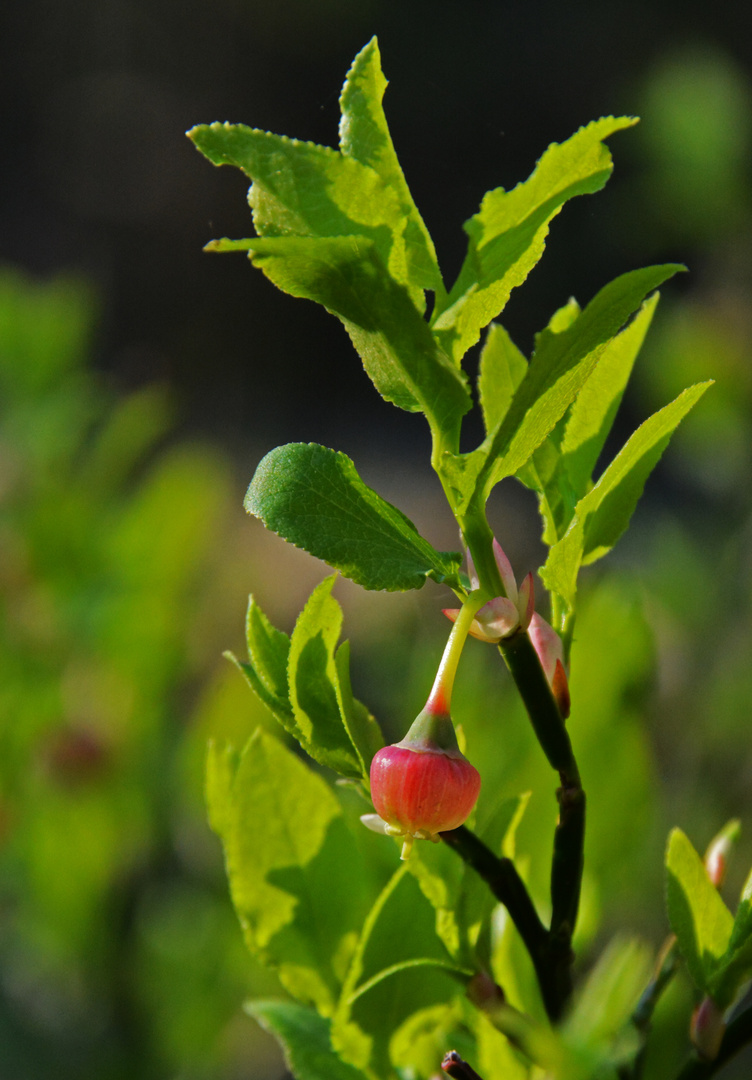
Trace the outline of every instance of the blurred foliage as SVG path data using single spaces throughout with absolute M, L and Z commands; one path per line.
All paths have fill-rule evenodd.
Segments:
M 239 1050 L 224 1035 L 251 977 L 234 917 L 226 900 L 221 865 L 204 825 L 199 770 L 188 765 L 205 744 L 206 722 L 188 723 L 197 680 L 206 681 L 212 671 L 198 643 L 202 591 L 211 588 L 213 554 L 227 528 L 231 489 L 228 465 L 209 447 L 174 443 L 155 449 L 171 423 L 171 408 L 165 389 L 155 385 L 123 397 L 115 395 L 86 367 L 96 305 L 80 282 L 60 278 L 39 286 L 6 269 L 0 276 L 0 908 L 0 1026 L 5 1076 L 226 1075 Z M 210 705 L 212 728 L 238 723 L 233 712 Z M 249 707 L 236 714 L 248 724 Z

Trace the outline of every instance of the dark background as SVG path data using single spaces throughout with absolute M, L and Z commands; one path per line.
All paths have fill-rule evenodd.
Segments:
M 451 283 L 465 251 L 461 226 L 490 186 L 512 186 L 528 175 L 544 148 L 602 114 L 643 113 L 642 125 L 612 139 L 617 169 L 605 194 L 574 202 L 554 224 L 548 252 L 523 298 L 513 297 L 504 320 L 522 348 L 529 352 L 533 334 L 573 292 L 584 303 L 611 276 L 651 260 L 677 259 L 691 265 L 692 278 L 669 287 L 675 294 L 697 287 L 713 271 L 703 219 L 735 230 L 721 204 L 713 221 L 714 177 L 709 177 L 693 222 L 681 197 L 681 152 L 661 185 L 646 180 L 665 165 L 667 116 L 660 80 L 673 67 L 691 85 L 695 69 L 726 73 L 731 96 L 744 99 L 752 56 L 752 10 L 747 3 L 603 2 L 334 0 L 221 0 L 176 4 L 161 0 L 19 0 L 3 5 L 0 21 L 3 157 L 0 179 L 0 258 L 42 275 L 70 268 L 96 283 L 102 304 L 97 361 L 127 387 L 163 377 L 178 389 L 184 425 L 215 436 L 247 457 L 281 440 L 315 438 L 355 453 L 374 426 L 385 447 L 425 438 L 419 422 L 377 400 L 339 324 L 313 305 L 289 301 L 236 256 L 205 256 L 201 246 L 214 236 L 251 234 L 243 176 L 205 163 L 182 134 L 195 123 L 226 119 L 327 144 L 337 144 L 338 92 L 352 57 L 375 32 L 390 83 L 385 108 L 404 171 L 436 244 L 445 278 Z M 722 156 L 745 157 L 749 113 L 729 118 L 726 144 L 711 116 L 706 167 L 711 169 L 719 136 Z

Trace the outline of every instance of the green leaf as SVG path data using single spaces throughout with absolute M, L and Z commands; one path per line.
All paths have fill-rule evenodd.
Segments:
M 570 197 L 601 190 L 613 170 L 610 153 L 601 141 L 616 131 L 635 124 L 637 119 L 605 117 L 582 128 L 564 143 L 551 145 L 543 155 L 529 178 L 509 192 L 500 187 L 485 195 L 478 213 L 464 225 L 469 238 L 468 252 L 458 277 L 445 303 L 438 305 L 431 323 L 445 350 L 458 361 L 479 338 L 481 329 L 502 311 L 513 288 L 522 283 L 543 252 L 550 222 Z
M 466 1029 L 461 1002 L 450 1004 L 440 1004 L 417 1011 L 400 1026 L 390 1040 L 390 1059 L 402 1075 L 406 1074 L 418 1077 L 436 1077 L 438 1068 L 449 1047 L 455 1049 L 463 1059 L 475 1062 L 477 1055 L 475 1041 Z
M 383 95 L 388 84 L 382 73 L 377 39 L 373 38 L 356 57 L 347 76 L 340 99 L 342 117 L 340 123 L 340 149 L 343 154 L 373 169 L 396 196 L 402 221 L 408 280 L 420 289 L 432 289 L 443 295 L 444 290 L 433 243 L 414 203 L 395 152 L 382 107 Z
M 622 275 L 604 287 L 570 325 L 558 332 L 550 326 L 537 336 L 535 350 L 525 379 L 521 382 L 508 413 L 493 438 L 489 457 L 493 483 L 518 471 L 557 423 L 591 374 L 610 341 L 640 305 L 646 295 L 681 268 L 673 264 L 645 268 Z
M 566 420 L 564 415 L 544 441 L 517 473 L 517 478 L 538 495 L 538 509 L 543 522 L 542 540 L 549 546 L 553 545 L 562 535 L 573 516 L 577 498 L 565 467 L 561 444 L 564 435 Z
M 272 625 L 257 603 L 254 597 L 250 596 L 246 619 L 246 638 L 250 663 L 259 685 L 257 693 L 275 715 L 285 715 L 292 722 L 292 709 L 288 689 L 287 672 L 290 648 L 290 637 Z M 245 670 L 249 665 L 239 665 Z
M 570 605 L 574 602 L 580 566 L 594 562 L 612 548 L 627 527 L 648 477 L 660 459 L 674 430 L 713 382 L 709 381 L 686 389 L 671 403 L 653 415 L 638 428 L 601 476 L 592 490 L 577 503 L 573 520 L 566 534 L 551 549 L 541 575 L 548 588 L 557 593 Z
M 730 950 L 734 950 L 745 944 L 752 935 L 752 870 L 746 880 L 742 890 L 739 906 L 736 913 L 733 929 L 729 945 Z
M 250 1001 L 245 1004 L 244 1009 L 278 1040 L 283 1049 L 288 1070 L 299 1080 L 364 1080 L 364 1074 L 338 1057 L 332 1049 L 330 1039 L 330 1023 L 312 1009 L 285 1001 Z
M 282 237 L 248 241 L 250 259 L 283 291 L 318 302 L 343 323 L 376 389 L 386 400 L 409 412 L 424 412 L 433 430 L 452 431 L 472 404 L 464 375 L 441 350 L 405 287 L 390 276 L 374 242 L 360 237 L 339 237 L 320 239 Z
M 457 909 L 465 873 L 465 864 L 444 844 L 423 844 L 415 847 L 407 864 L 409 870 L 417 881 L 423 894 L 434 909 L 436 933 L 452 957 L 465 963 L 469 961 L 470 951 L 467 947 Z
M 480 401 L 486 432 L 490 433 L 498 427 L 506 414 L 517 389 L 527 372 L 528 364 L 524 356 L 512 341 L 504 327 L 493 322 L 489 327 L 480 357 L 478 386 Z
M 578 1046 L 607 1049 L 623 1026 L 627 1024 L 650 975 L 651 957 L 648 945 L 636 939 L 616 937 L 604 950 L 577 994 L 574 1004 L 565 1024 L 567 1038 Z
M 732 929 L 727 951 L 712 981 L 712 997 L 723 1009 L 732 1003 L 742 983 L 746 981 L 752 973 L 752 873 L 750 873 L 744 886 Z
M 451 1000 L 460 989 L 456 981 L 457 970 L 435 933 L 433 911 L 404 865 L 398 869 L 377 900 L 366 920 L 332 1025 L 332 1045 L 342 1057 L 357 1067 L 380 1076 L 390 1074 L 391 1066 L 388 1053 L 390 1039 L 407 1018 L 419 1010 Z
M 439 582 L 455 580 L 461 559 L 458 553 L 439 553 L 422 537 L 408 518 L 364 484 L 348 456 L 315 444 L 292 443 L 272 450 L 259 465 L 246 495 L 244 507 L 286 540 L 322 559 L 365 588 L 393 591 L 421 588 L 428 576 Z
M 572 404 L 567 415 L 560 421 L 518 474 L 520 480 L 539 494 L 539 509 L 544 522 L 543 541 L 551 546 L 563 536 L 572 519 L 577 500 L 585 495 L 591 486 L 591 476 L 612 425 L 632 368 L 650 323 L 658 298 L 656 292 L 642 307 L 631 323 L 606 344 L 595 367 Z
M 358 237 L 372 241 L 396 282 L 408 283 L 403 217 L 399 194 L 388 186 L 376 171 L 352 157 L 346 156 L 330 148 L 281 136 L 240 125 L 215 123 L 194 128 L 188 134 L 198 148 L 214 165 L 237 165 L 253 182 L 249 194 L 254 226 L 259 237 L 273 238 L 284 237 L 311 238 Z M 207 245 L 211 251 L 247 250 L 252 240 L 230 241 L 224 239 Z M 422 291 L 412 290 L 412 300 L 421 311 L 424 303 Z
M 596 463 L 608 436 L 636 359 L 650 325 L 660 296 L 656 291 L 644 304 L 628 326 L 607 343 L 594 370 L 572 405 L 562 445 L 569 482 L 579 497 L 586 495 Z
M 249 947 L 264 963 L 274 966 L 284 987 L 302 1002 L 314 1004 L 323 1015 L 332 1014 L 365 912 L 364 873 L 359 847 L 347 829 L 338 801 L 326 782 L 277 740 L 259 729 L 247 744 L 236 766 L 232 752 L 210 747 L 207 772 L 207 793 L 211 820 L 223 841 L 232 897 Z
M 351 687 L 349 642 L 345 641 L 339 647 L 335 655 L 335 663 L 337 675 L 335 686 L 340 713 L 342 720 L 356 750 L 361 766 L 364 782 L 370 791 L 369 775 L 372 758 L 384 745 L 384 740 L 380 725 L 364 704 L 354 698 Z
M 296 736 L 307 753 L 317 761 L 346 776 L 361 778 L 364 774 L 364 764 L 356 751 L 340 712 L 339 673 L 335 659 L 335 652 L 344 619 L 340 606 L 330 594 L 337 575 L 332 575 L 319 584 L 309 598 L 295 625 L 290 643 L 288 674 L 291 702 L 296 724 Z
M 271 624 L 253 597 L 250 598 L 246 623 L 249 663 L 240 662 L 231 652 L 225 654 L 237 665 L 256 694 L 287 732 L 293 736 L 313 759 L 346 775 L 364 780 L 367 786 L 371 759 L 384 744 L 380 727 L 367 708 L 352 696 L 349 669 L 349 647 L 347 642 L 336 648 L 342 624 L 342 612 L 336 600 L 330 594 L 336 575 L 319 584 L 296 625 L 292 652 L 290 638 Z
M 530 1066 L 528 1061 L 517 1051 L 512 1046 L 508 1039 L 495 1027 L 484 1013 L 476 1010 L 472 1018 L 476 1036 L 477 1048 L 477 1069 L 484 1080 L 530 1080 Z
M 254 226 L 259 236 L 321 237 L 362 235 L 377 239 L 377 227 L 384 224 L 385 212 L 384 199 L 389 200 L 388 217 L 398 214 L 396 198 L 385 191 L 383 181 L 375 171 L 331 148 L 248 127 L 242 124 L 214 123 L 195 127 L 187 133 L 198 149 L 215 165 L 231 165 L 239 168 L 254 182 L 249 194 Z M 388 258 L 388 243 L 384 249 Z
M 346 79 L 341 96 L 340 151 L 236 124 L 198 125 L 187 133 L 199 150 L 216 165 L 230 164 L 241 168 L 253 182 L 249 194 L 255 228 L 260 237 L 363 237 L 373 242 L 394 281 L 406 286 L 418 311 L 425 310 L 424 288 L 434 289 L 443 296 L 444 290 L 432 242 L 412 199 L 391 141 L 381 102 L 387 84 L 381 71 L 378 47 L 375 37 L 356 57 Z M 247 249 L 248 241 L 222 241 L 212 243 L 212 250 L 225 251 Z
M 719 966 L 719 962 L 726 952 L 733 926 L 733 917 L 710 881 L 701 859 L 684 833 L 675 828 L 670 834 L 666 858 L 667 876 L 667 902 L 669 921 L 690 974 L 697 987 L 704 993 L 709 993 L 712 978 Z
M 443 468 L 452 470 L 452 482 L 460 494 L 459 509 L 460 514 L 470 501 L 487 498 L 493 486 L 506 476 L 517 474 L 561 419 L 592 373 L 611 339 L 624 325 L 646 296 L 681 267 L 669 264 L 634 271 L 623 275 L 606 285 L 574 321 L 563 319 L 563 329 L 555 319 L 537 337 L 535 350 L 526 374 L 522 380 L 503 419 L 478 450 L 460 458 L 448 459 Z

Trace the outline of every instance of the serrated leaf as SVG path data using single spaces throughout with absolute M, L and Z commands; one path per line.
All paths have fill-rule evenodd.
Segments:
M 246 639 L 250 661 L 268 699 L 269 706 L 274 711 L 281 709 L 291 711 L 287 679 L 287 673 L 290 645 L 290 639 L 288 635 L 274 627 L 259 606 L 254 597 L 250 596 L 246 619 Z
M 249 948 L 265 963 L 276 968 L 281 982 L 292 995 L 328 1016 L 333 1010 L 365 911 L 364 872 L 359 848 L 346 826 L 337 799 L 325 781 L 270 735 L 259 729 L 247 744 L 235 768 L 226 751 L 210 747 L 207 770 L 207 788 L 211 820 L 223 842 L 232 897 Z
M 419 1010 L 449 1001 L 460 989 L 449 971 L 454 970 L 451 959 L 434 932 L 433 911 L 405 866 L 401 866 L 390 880 L 367 917 L 332 1025 L 332 1044 L 342 1057 L 357 1067 L 382 1077 L 391 1070 L 388 1052 L 390 1039 L 407 1018 Z
M 326 237 L 356 235 L 368 236 L 378 243 L 378 227 L 398 215 L 397 197 L 387 191 L 378 173 L 353 158 L 347 158 L 332 148 L 252 128 L 242 124 L 214 123 L 195 127 L 187 133 L 198 149 L 215 165 L 231 165 L 240 168 L 253 183 L 249 193 L 254 226 L 259 236 Z
M 670 834 L 666 858 L 667 878 L 667 904 L 669 920 L 690 974 L 697 987 L 705 993 L 709 992 L 711 980 L 727 948 L 733 925 L 733 917 L 709 879 L 702 860 L 684 833 L 675 828 Z
M 274 627 L 251 595 L 246 622 L 249 663 L 241 662 L 231 653 L 224 654 L 236 664 L 255 693 L 287 732 L 295 738 L 312 758 L 346 775 L 362 779 L 367 786 L 371 759 L 384 744 L 380 727 L 367 708 L 353 697 L 350 681 L 348 642 L 336 647 L 342 623 L 341 609 L 330 593 L 335 576 L 322 582 L 309 601 L 305 618 L 299 620 L 295 653 L 291 664 L 291 642 L 289 636 Z M 292 702 L 290 692 L 291 684 L 297 688 Z
M 592 473 L 612 425 L 632 368 L 650 323 L 658 298 L 657 293 L 646 301 L 630 324 L 606 344 L 596 365 L 566 414 L 559 422 L 517 475 L 520 480 L 538 493 L 540 512 L 544 522 L 543 541 L 551 547 L 563 536 L 572 519 L 577 501 L 585 495 L 591 486 Z M 575 320 L 570 318 L 563 328 Z
M 288 237 L 311 238 L 360 237 L 373 243 L 394 280 L 410 287 L 411 300 L 422 313 L 424 305 L 423 291 L 410 281 L 405 238 L 405 224 L 401 194 L 373 169 L 353 156 L 346 156 L 331 148 L 278 135 L 241 125 L 216 123 L 193 128 L 188 134 L 199 150 L 215 165 L 235 165 L 254 181 L 249 192 L 254 227 L 260 238 Z M 252 240 L 229 241 L 224 239 L 207 245 L 210 251 L 248 250 Z
M 503 477 L 517 472 L 564 414 L 591 374 L 610 341 L 640 305 L 646 295 L 682 268 L 673 264 L 645 268 L 622 275 L 602 288 L 572 324 L 557 332 L 549 327 L 537 336 L 536 347 L 525 379 L 521 382 L 508 413 L 493 438 L 489 458 L 492 463 L 490 471 L 494 483 Z
M 517 474 L 561 419 L 590 376 L 609 342 L 621 329 L 646 296 L 681 267 L 669 264 L 638 270 L 622 275 L 604 287 L 573 322 L 557 331 L 551 325 L 537 336 L 536 348 L 528 368 L 503 419 L 477 451 L 451 459 L 447 456 L 443 465 L 458 495 L 458 509 L 461 514 L 470 501 L 485 501 L 493 486 L 506 476 Z
M 338 1057 L 332 1049 L 330 1039 L 330 1022 L 310 1008 L 283 1001 L 250 1001 L 245 1004 L 244 1009 L 276 1038 L 282 1047 L 288 1069 L 297 1080 L 364 1080 L 364 1074 Z
M 573 604 L 579 569 L 605 555 L 614 545 L 628 525 L 648 477 L 660 459 L 675 429 L 712 383 L 708 381 L 686 389 L 675 400 L 653 415 L 638 428 L 601 476 L 592 490 L 577 503 L 573 520 L 565 535 L 551 549 L 541 575 L 547 587 L 561 596 L 569 604 Z
M 339 675 L 335 659 L 335 653 L 342 627 L 343 617 L 340 606 L 330 594 L 337 575 L 332 575 L 316 587 L 298 618 L 291 638 L 288 663 L 288 677 L 291 703 L 297 728 L 296 736 L 310 757 L 346 776 L 360 779 L 363 775 L 363 762 L 357 753 L 341 716 L 338 691 Z
M 472 403 L 464 376 L 441 351 L 405 287 L 390 276 L 373 241 L 357 237 L 337 237 L 324 239 L 272 238 L 248 242 L 249 257 L 279 288 L 292 295 L 317 301 L 343 322 L 367 373 L 382 397 L 408 412 L 424 412 L 433 430 L 452 432 Z
M 612 170 L 611 155 L 601 141 L 618 130 L 633 125 L 637 119 L 605 117 L 582 128 L 564 143 L 549 146 L 529 178 L 509 192 L 500 187 L 485 195 L 478 213 L 464 225 L 469 238 L 468 252 L 457 280 L 444 304 L 437 308 L 431 323 L 446 351 L 458 361 L 479 338 L 481 329 L 502 311 L 513 288 L 522 283 L 543 252 L 550 222 L 570 197 L 595 192 L 604 186 Z
M 273 627 L 251 596 L 246 621 L 246 635 L 250 662 L 241 661 L 230 651 L 225 652 L 225 657 L 235 664 L 254 693 L 287 732 L 300 741 L 300 733 L 294 716 L 287 685 L 287 665 L 289 653 L 289 636 Z
M 432 289 L 443 295 L 444 289 L 432 241 L 412 198 L 394 148 L 383 111 L 382 100 L 388 84 L 382 73 L 377 39 L 373 38 L 355 58 L 345 81 L 340 99 L 341 117 L 339 132 L 341 153 L 375 170 L 398 200 L 402 219 L 408 281 L 422 289 Z
M 562 443 L 562 449 L 569 481 L 579 498 L 586 494 L 593 472 L 612 425 L 636 359 L 652 320 L 660 295 L 655 293 L 646 300 L 629 325 L 607 344 L 592 374 L 573 403 Z
M 292 443 L 272 450 L 259 465 L 246 495 L 244 507 L 286 540 L 322 559 L 365 588 L 393 591 L 420 588 L 429 576 L 439 582 L 456 578 L 461 558 L 458 553 L 439 553 L 424 539 L 407 517 L 362 482 L 348 456 L 315 444 Z
M 486 432 L 490 433 L 498 427 L 506 414 L 516 390 L 527 372 L 528 364 L 525 357 L 511 339 L 504 327 L 493 322 L 489 327 L 480 357 L 478 382 L 480 403 L 483 415 Z
M 258 236 L 336 237 L 353 236 L 365 237 L 374 242 L 393 280 L 406 286 L 417 309 L 422 312 L 425 306 L 423 290 L 429 288 L 445 295 L 432 242 L 412 199 L 393 147 L 381 103 L 387 83 L 382 74 L 377 43 L 375 37 L 356 57 L 346 79 L 341 96 L 340 151 L 236 124 L 198 125 L 187 133 L 199 150 L 216 165 L 230 164 L 241 168 L 253 182 L 248 195 Z M 240 250 L 247 242 L 219 241 L 212 245 L 213 250 Z

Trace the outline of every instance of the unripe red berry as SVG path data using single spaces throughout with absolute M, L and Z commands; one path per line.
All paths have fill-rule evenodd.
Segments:
M 396 833 L 425 838 L 436 839 L 438 833 L 455 829 L 465 822 L 477 800 L 481 783 L 480 775 L 459 750 L 451 719 L 445 715 L 437 716 L 424 709 L 401 743 L 383 748 L 374 756 L 370 771 L 371 793 L 377 814 Z

